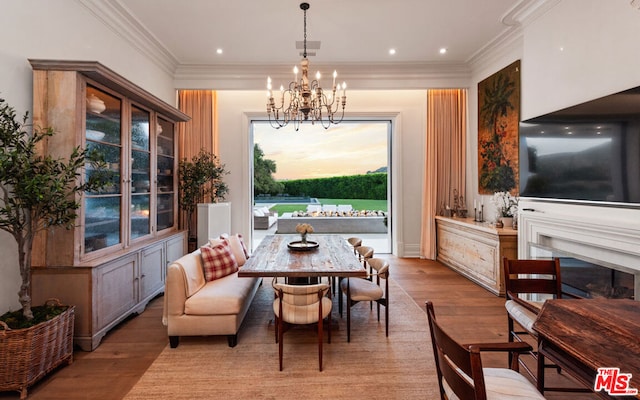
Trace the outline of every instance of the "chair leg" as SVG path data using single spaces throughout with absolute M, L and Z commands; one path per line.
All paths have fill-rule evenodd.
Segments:
M 514 329 L 514 325 L 513 321 L 509 316 L 508 319 L 508 342 L 513 342 L 514 340 L 513 333 Z M 510 351 L 508 354 L 508 365 L 512 365 L 513 354 Z
M 350 312 L 352 304 L 352 302 L 350 294 L 350 289 L 348 284 L 347 287 L 347 296 L 346 294 L 347 300 L 346 308 L 347 314 L 347 341 L 350 342 L 350 334 L 351 328 L 350 319 Z
M 279 368 L 281 372 L 283 369 L 283 332 L 282 319 L 278 317 L 278 336 L 279 356 Z
M 318 347 L 319 355 L 318 353 L 319 359 L 319 371 L 322 371 L 322 366 L 323 346 L 323 327 L 322 318 L 318 318 Z
M 279 337 L 279 320 L 277 316 L 275 316 L 274 330 L 275 336 L 275 343 L 278 343 Z
M 386 337 L 388 337 L 389 329 L 389 303 L 388 298 L 385 298 L 385 329 Z
M 328 332 L 328 343 L 331 343 L 331 320 L 332 318 L 331 313 L 329 313 L 328 318 L 327 324 Z
M 338 301 L 339 309 L 339 314 L 342 319 L 343 313 L 343 296 L 341 287 L 342 277 L 339 277 L 338 282 L 338 286 L 340 286 L 340 288 L 338 292 L 339 297 Z

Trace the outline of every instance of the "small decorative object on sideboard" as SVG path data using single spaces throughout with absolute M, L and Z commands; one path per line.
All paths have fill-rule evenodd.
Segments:
M 495 205 L 497 213 L 497 219 L 501 221 L 505 228 L 514 228 L 514 218 L 517 214 L 518 208 L 518 197 L 512 195 L 508 192 L 496 192 L 493 196 L 491 201 Z
M 474 221 L 477 222 L 484 222 L 484 199 L 479 202 L 475 200 L 474 201 Z
M 463 195 L 458 195 L 458 193 L 457 188 L 453 190 L 454 197 L 454 201 L 453 216 L 456 216 L 462 218 L 466 218 L 467 216 L 467 211 Z

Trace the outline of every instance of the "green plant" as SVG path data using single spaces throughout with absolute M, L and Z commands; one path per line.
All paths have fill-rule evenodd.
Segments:
M 225 169 L 225 165 L 221 163 L 216 155 L 201 149 L 199 154 L 195 156 L 189 161 L 182 159 L 179 163 L 179 204 L 181 209 L 186 212 L 188 233 L 190 238 L 195 236 L 192 225 L 194 215 L 198 203 L 202 203 L 208 198 L 215 203 L 224 199 L 229 188 L 223 180 L 223 176 L 229 173 Z
M 0 228 L 13 236 L 18 245 L 18 256 L 20 273 L 22 280 L 18 294 L 24 318 L 32 320 L 30 289 L 31 267 L 31 256 L 34 237 L 37 232 L 56 226 L 62 226 L 71 229 L 77 216 L 76 211 L 80 206 L 77 195 L 85 191 L 100 190 L 110 180 L 110 174 L 98 152 L 83 150 L 76 146 L 67 160 L 46 155 L 41 155 L 39 151 L 45 145 L 47 138 L 55 134 L 53 128 L 35 129 L 29 134 L 30 126 L 26 124 L 28 117 L 27 112 L 21 121 L 17 118 L 15 109 L 7 104 L 4 99 L 0 99 Z M 89 162 L 98 173 L 88 174 L 85 180 L 80 179 L 80 170 Z

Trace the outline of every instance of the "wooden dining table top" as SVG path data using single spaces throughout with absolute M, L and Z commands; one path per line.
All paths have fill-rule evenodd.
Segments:
M 342 236 L 327 234 L 323 235 L 310 235 L 307 240 L 319 243 L 318 247 L 312 250 L 302 251 L 288 249 L 288 244 L 300 240 L 300 235 L 270 235 L 266 236 L 238 272 L 238 277 L 324 277 L 328 276 L 351 277 L 366 277 L 366 271 L 348 243 Z
M 576 365 L 589 381 L 584 383 L 593 386 L 598 368 L 619 368 L 621 373 L 632 373 L 631 386 L 640 389 L 640 302 L 628 299 L 602 299 L 558 299 L 546 301 L 533 326 L 534 330 L 538 332 L 540 339 L 551 345 L 555 352 L 555 356 L 571 361 L 570 365 Z

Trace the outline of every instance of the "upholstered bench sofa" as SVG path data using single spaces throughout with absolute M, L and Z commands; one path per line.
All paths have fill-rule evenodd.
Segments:
M 244 264 L 247 255 L 245 246 L 239 247 L 238 236 L 231 236 L 229 241 L 234 244 L 232 254 L 238 265 L 234 272 L 211 280 L 207 277 L 202 253 L 205 249 L 201 248 L 178 259 L 168 266 L 165 290 L 163 322 L 167 329 L 171 349 L 178 346 L 180 336 L 192 336 L 227 335 L 230 348 L 236 346 L 238 331 L 261 282 L 261 278 L 238 278 L 237 268 Z

